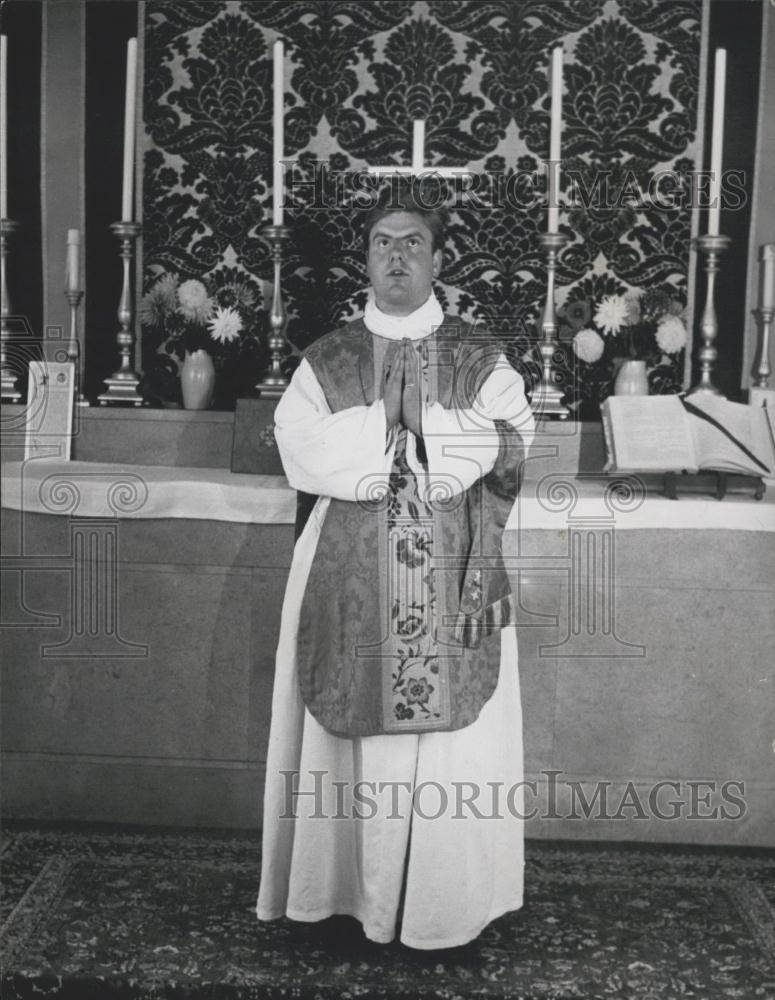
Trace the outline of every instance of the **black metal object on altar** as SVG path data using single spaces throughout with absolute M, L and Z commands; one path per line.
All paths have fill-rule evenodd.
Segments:
M 766 485 L 760 476 L 707 470 L 697 473 L 677 472 L 665 472 L 664 477 L 664 495 L 673 500 L 679 499 L 679 494 L 696 495 L 712 495 L 719 501 L 729 494 L 751 494 L 757 501 L 762 499 L 766 490 Z

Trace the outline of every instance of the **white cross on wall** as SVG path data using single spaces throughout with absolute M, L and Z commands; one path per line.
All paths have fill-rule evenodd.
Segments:
M 368 166 L 368 173 L 378 176 L 404 175 L 415 176 L 431 175 L 443 178 L 451 178 L 469 176 L 470 171 L 462 167 L 444 167 L 425 166 L 425 120 L 414 120 L 413 125 L 412 166 Z

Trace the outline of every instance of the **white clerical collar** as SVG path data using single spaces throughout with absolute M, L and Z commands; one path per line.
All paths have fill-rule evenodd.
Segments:
M 441 306 L 433 291 L 423 305 L 406 316 L 389 315 L 377 307 L 372 290 L 370 288 L 363 318 L 367 329 L 378 336 L 393 340 L 409 339 L 418 340 L 428 336 L 442 324 L 444 316 Z

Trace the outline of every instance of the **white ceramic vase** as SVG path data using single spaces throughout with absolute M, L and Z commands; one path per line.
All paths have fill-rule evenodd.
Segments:
M 215 384 L 215 370 L 212 358 L 203 348 L 192 352 L 187 351 L 180 373 L 184 409 L 197 410 L 203 410 L 208 408 L 212 400 Z
M 626 359 L 621 363 L 614 382 L 614 395 L 648 395 L 649 389 L 645 360 L 633 359 Z

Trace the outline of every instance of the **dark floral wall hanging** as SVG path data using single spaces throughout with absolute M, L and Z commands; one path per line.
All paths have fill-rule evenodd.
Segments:
M 561 334 L 567 345 L 588 310 L 605 295 L 657 290 L 686 305 L 691 213 L 681 195 L 698 163 L 697 116 L 702 5 L 700 0 L 440 0 L 391 2 L 149 0 L 145 14 L 144 291 L 165 271 L 250 297 L 255 325 L 231 359 L 233 367 L 221 405 L 249 392 L 267 358 L 261 344 L 271 290 L 271 260 L 259 231 L 271 221 L 272 42 L 282 37 L 286 48 L 285 158 L 296 161 L 289 178 L 286 219 L 295 236 L 283 273 L 291 339 L 298 350 L 364 307 L 366 278 L 359 212 L 346 192 L 367 165 L 409 163 L 413 118 L 426 120 L 426 162 L 471 170 L 467 200 L 455 188 L 452 224 L 438 293 L 447 309 L 487 322 L 529 377 L 545 285 L 544 261 L 535 238 L 546 226 L 546 208 L 539 194 L 549 142 L 548 66 L 553 45 L 564 45 L 563 190 L 561 225 L 569 238 L 558 271 Z M 600 386 L 566 348 L 569 399 L 599 394 Z M 160 344 L 147 329 L 143 356 L 146 370 Z M 680 380 L 680 356 L 659 384 L 674 387 Z M 584 377 L 573 388 L 573 368 Z

